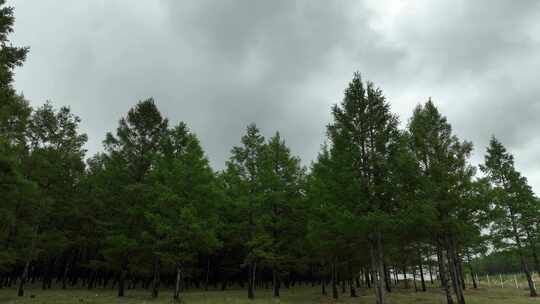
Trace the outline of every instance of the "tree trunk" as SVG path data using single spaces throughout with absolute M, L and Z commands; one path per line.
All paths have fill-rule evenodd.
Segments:
M 527 240 L 529 241 L 529 245 L 531 249 L 534 265 L 537 272 L 540 277 L 540 261 L 539 257 L 537 253 L 537 249 L 536 244 L 533 240 L 530 234 L 529 228 L 528 228 L 524 231 L 526 232 Z
M 337 280 L 337 272 L 335 263 L 333 260 L 332 265 L 332 294 L 334 299 L 338 299 L 339 295 L 338 297 Z
M 407 289 L 409 288 L 409 284 L 407 276 L 407 268 L 406 265 L 403 269 L 404 284 L 404 288 Z
M 537 293 L 535 287 L 535 285 L 528 267 L 527 263 L 520 249 L 520 259 L 522 267 L 523 270 L 526 276 L 530 292 L 530 296 L 533 297 L 537 297 Z
M 471 275 L 473 284 L 473 288 L 476 289 L 477 289 L 478 285 L 477 287 L 476 277 L 475 279 L 475 273 L 471 264 L 471 262 L 467 263 L 469 264 L 469 268 Z
M 210 266 L 210 257 L 208 257 L 207 264 L 206 272 L 205 283 L 205 288 L 204 288 L 206 292 L 208 290 L 209 282 Z
M 254 293 L 255 275 L 256 267 L 254 262 L 249 262 L 248 265 L 248 298 L 250 299 L 254 299 Z
M 522 247 L 521 242 L 514 217 L 514 216 L 511 212 L 512 227 L 516 244 L 520 259 L 522 269 L 525 274 L 527 279 L 531 297 L 537 297 L 537 294 L 533 280 L 526 261 L 524 255 Z
M 385 290 L 383 287 L 384 282 L 386 282 L 386 274 L 384 268 L 384 258 L 381 233 L 379 232 L 377 235 L 377 257 L 379 269 L 378 268 L 379 278 L 379 295 L 378 300 L 379 298 L 379 304 L 385 304 Z
M 152 298 L 157 298 L 159 293 L 160 281 L 160 272 L 161 272 L 160 268 L 161 262 L 159 256 L 156 255 L 154 258 L 154 273 L 152 287 Z
M 45 266 L 45 268 L 43 272 L 42 285 L 42 290 L 50 289 L 51 288 L 52 276 L 51 272 L 54 267 L 55 262 L 55 258 L 51 258 Z
M 98 271 L 93 270 L 92 272 L 91 270 L 90 276 L 88 280 L 88 284 L 87 288 L 90 290 L 93 289 L 95 280 L 96 280 L 97 272 Z
M 384 280 L 386 291 L 390 293 L 392 291 L 391 288 L 391 279 L 390 277 L 388 268 L 385 262 L 383 262 L 383 266 L 385 275 L 385 282 Z
M 376 297 L 376 304 L 385 304 L 385 288 L 384 284 L 386 275 L 384 269 L 384 260 L 382 242 L 382 237 L 380 232 L 375 233 L 375 240 L 372 241 L 370 247 L 371 255 L 374 280 L 375 293 Z
M 454 303 L 450 290 L 448 283 L 446 270 L 445 263 L 444 252 L 441 247 L 442 246 L 438 245 L 436 251 L 437 249 L 437 257 L 439 269 L 439 278 L 441 283 L 441 287 L 443 290 L 445 294 L 447 300 L 447 304 L 452 304 Z
M 63 274 L 62 279 L 62 289 L 66 289 L 67 287 L 67 283 L 68 275 L 70 267 L 70 263 L 69 258 L 68 258 L 65 265 Z
M 356 293 L 356 289 L 353 283 L 353 282 L 351 278 L 349 286 L 350 292 L 350 297 L 357 297 Z
M 126 271 L 125 267 L 122 267 L 122 269 L 120 271 L 118 282 L 118 297 L 124 297 L 125 293 L 125 282 L 127 270 Z
M 356 297 L 356 291 L 353 280 L 353 273 L 349 264 L 349 277 L 350 275 L 349 286 L 350 296 L 352 297 Z M 358 282 L 357 283 L 358 285 Z
M 180 299 L 180 295 L 182 276 L 182 271 L 181 264 L 178 263 L 176 267 L 176 275 L 175 288 L 173 298 L 175 301 L 179 301 Z
M 463 290 L 463 285 L 461 281 L 461 274 L 458 263 L 457 251 L 455 243 L 453 237 L 449 236 L 448 239 L 449 248 L 448 253 L 448 264 L 450 269 L 450 273 L 452 277 L 453 285 L 457 300 L 459 304 L 465 304 L 465 300 Z
M 432 267 L 431 263 L 428 263 L 428 267 L 430 279 L 431 286 L 432 285 L 434 284 L 433 273 Z
M 420 251 L 419 253 L 419 269 L 421 281 L 422 291 L 425 292 L 426 292 L 426 287 L 423 268 L 422 255 Z
M 366 285 L 368 289 L 371 288 L 371 283 L 370 274 L 371 270 L 370 269 L 366 269 L 365 274 L 364 272 Z
M 21 276 L 18 291 L 18 296 L 21 297 L 24 295 L 24 285 L 27 281 L 30 269 L 31 261 L 32 256 L 34 251 L 36 238 L 37 238 L 38 230 L 38 226 L 34 226 L 32 230 L 33 230 L 33 236 L 31 242 L 30 248 L 23 272 Z
M 412 267 L 413 275 L 413 281 L 415 292 L 418 292 L 418 289 L 416 281 L 416 268 L 414 267 Z
M 456 279 L 456 283 L 458 288 L 457 299 L 458 297 L 458 303 L 461 304 L 465 304 L 464 290 L 463 285 L 464 287 L 464 281 L 460 271 L 459 262 L 457 261 L 457 257 L 454 256 L 453 260 L 454 260 L 454 274 Z
M 273 293 L 274 297 L 279 297 L 280 295 L 280 280 L 279 275 L 275 267 L 272 269 L 273 283 Z
M 30 264 L 30 259 L 27 259 L 20 279 L 18 290 L 18 296 L 21 297 L 24 295 L 24 286 L 28 277 L 29 270 Z
M 462 285 L 462 289 L 466 291 L 465 276 L 463 268 L 463 263 L 461 258 L 457 252 L 456 253 L 457 264 L 458 268 L 460 277 L 460 281 Z

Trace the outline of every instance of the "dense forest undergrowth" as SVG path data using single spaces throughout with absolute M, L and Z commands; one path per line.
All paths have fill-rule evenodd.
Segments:
M 13 87 L 14 68 L 22 65 L 29 49 L 10 45 L 8 38 L 14 23 L 13 9 L 1 2 L 0 19 L 0 299 L 20 303 L 34 303 L 34 298 L 59 303 L 77 300 L 99 303 L 112 302 L 113 293 L 128 303 L 133 295 L 182 300 L 195 303 L 217 303 L 230 296 L 232 304 L 262 298 L 281 298 L 283 303 L 324 302 L 331 298 L 350 303 L 360 296 L 380 304 L 416 302 L 495 303 L 506 296 L 517 296 L 516 303 L 530 301 L 523 291 L 536 298 L 535 273 L 540 272 L 537 244 L 540 234 L 540 203 L 524 176 L 515 168 L 512 154 L 493 136 L 485 154 L 485 161 L 478 168 L 469 163 L 473 144 L 456 137 L 449 122 L 431 100 L 415 107 L 411 119 L 402 127 L 382 91 L 356 73 L 345 90 L 343 100 L 331 108 L 332 121 L 327 127 L 327 137 L 316 160 L 306 168 L 288 147 L 279 132 L 266 139 L 255 124 L 248 125 L 239 145 L 233 148 L 223 170 L 216 171 L 211 166 L 195 133 L 183 121 L 172 125 L 151 98 L 137 102 L 119 121 L 116 131 L 105 134 L 103 152 L 87 157 L 84 147 L 88 137 L 79 131 L 80 118 L 67 107 L 54 108 L 50 102 L 34 108 Z M 519 272 L 522 286 L 513 290 L 482 287 L 483 274 Z M 394 281 L 406 279 L 416 286 L 397 290 Z M 104 294 L 105 300 L 90 300 L 93 294 Z M 434 280 L 440 283 L 436 289 L 429 284 Z

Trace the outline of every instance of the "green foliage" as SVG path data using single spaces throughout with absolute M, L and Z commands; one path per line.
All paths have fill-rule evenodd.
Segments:
M 154 159 L 150 176 L 150 181 L 153 193 L 145 215 L 150 227 L 145 233 L 145 238 L 152 243 L 152 250 L 172 263 L 184 263 L 189 262 L 200 252 L 211 253 L 220 245 L 215 232 L 219 227 L 218 220 L 215 215 L 215 203 L 219 199 L 215 177 L 195 135 L 188 130 L 185 124 L 182 123 L 167 132 L 167 136 L 163 139 L 163 152 Z

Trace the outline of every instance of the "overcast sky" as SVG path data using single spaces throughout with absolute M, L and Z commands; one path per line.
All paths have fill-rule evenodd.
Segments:
M 536 193 L 540 193 L 540 118 L 540 1 L 407 1 L 290 1 L 218 0 L 214 1 L 96 0 L 92 1 L 50 0 L 13 0 L 8 2 L 15 7 L 16 23 L 12 43 L 32 47 L 27 62 L 17 70 L 16 87 L 36 106 L 50 99 L 55 106 L 68 105 L 82 118 L 82 130 L 88 134 L 89 155 L 101 150 L 105 132 L 115 130 L 119 119 L 139 100 L 153 97 L 164 115 L 174 123 L 185 121 L 199 137 L 214 167 L 222 168 L 232 146 L 237 145 L 247 123 L 255 122 L 267 137 L 279 130 L 295 154 L 299 155 L 307 166 L 315 157 L 325 137 L 325 126 L 330 120 L 330 106 L 341 100 L 344 89 L 355 70 L 381 88 L 405 126 L 415 105 L 426 101 L 430 96 L 448 118 L 459 137 L 475 143 L 474 164 L 481 162 L 490 136 L 496 135 L 515 156 L 518 169 L 529 179 Z

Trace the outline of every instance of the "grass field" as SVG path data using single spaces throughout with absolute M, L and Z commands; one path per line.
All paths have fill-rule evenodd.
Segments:
M 91 291 L 83 289 L 77 289 L 65 290 L 55 289 L 44 291 L 38 288 L 31 288 L 26 290 L 25 297 L 17 298 L 15 289 L 0 289 L 0 303 L 15 304 L 29 303 L 34 304 L 57 304 L 80 303 L 97 304 L 120 303 L 129 304 L 156 303 L 173 303 L 171 291 L 166 290 L 160 293 L 159 299 L 151 299 L 147 290 L 128 290 L 126 296 L 122 299 L 117 298 L 114 290 L 106 289 L 98 289 Z M 249 301 L 244 290 L 215 291 L 200 292 L 195 290 L 183 294 L 183 302 L 188 304 L 247 303 L 261 304 L 266 303 L 374 303 L 374 298 L 371 290 L 361 290 L 359 298 L 351 298 L 344 293 L 338 301 L 334 301 L 329 297 L 322 297 L 318 288 L 300 288 L 283 289 L 281 299 L 273 299 L 269 290 L 257 290 L 255 300 Z M 540 303 L 540 298 L 528 298 L 526 289 L 504 288 L 481 288 L 477 290 L 467 289 L 466 294 L 467 303 L 474 304 L 511 304 Z M 435 303 L 446 303 L 443 296 L 438 289 L 432 289 L 425 293 L 416 293 L 412 290 L 400 290 L 392 292 L 389 296 L 388 304 L 407 304 L 418 303 L 422 304 Z

